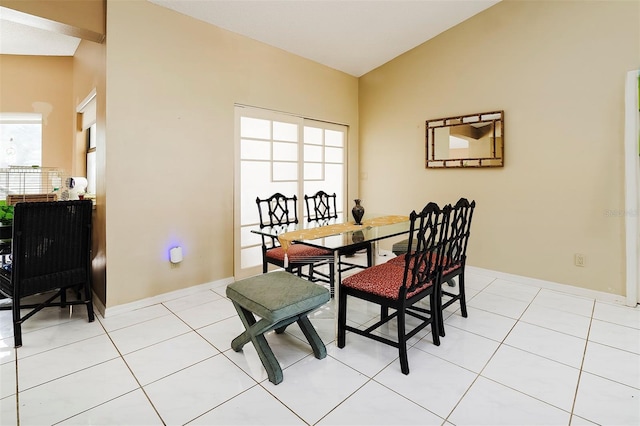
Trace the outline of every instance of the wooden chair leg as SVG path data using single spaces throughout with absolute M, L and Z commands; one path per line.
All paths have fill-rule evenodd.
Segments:
M 347 298 L 347 294 L 341 294 L 337 301 L 339 306 L 338 311 L 338 329 L 337 344 L 339 348 L 344 348 L 346 339 L 346 328 L 345 330 L 346 322 Z
M 398 310 L 397 317 L 397 325 L 398 341 L 399 355 L 402 374 L 409 375 L 409 369 L 407 351 L 407 347 L 405 327 L 405 314 L 404 310 Z

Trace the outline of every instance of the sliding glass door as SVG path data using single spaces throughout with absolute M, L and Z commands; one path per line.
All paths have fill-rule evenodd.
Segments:
M 260 273 L 262 262 L 260 236 L 249 232 L 260 223 L 255 198 L 266 198 L 277 192 L 290 196 L 298 195 L 298 218 L 305 221 L 304 194 L 312 195 L 319 190 L 337 194 L 339 214 L 345 207 L 344 197 L 345 191 L 347 126 L 313 120 L 297 116 L 241 106 L 236 106 L 236 174 L 235 197 L 235 277 L 239 278 Z

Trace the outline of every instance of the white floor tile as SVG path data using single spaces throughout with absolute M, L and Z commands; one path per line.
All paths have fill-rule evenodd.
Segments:
M 231 317 L 201 328 L 195 331 L 217 348 L 220 352 L 224 352 L 230 349 L 232 340 L 240 334 L 244 332 L 245 329 L 239 317 L 236 315 L 235 317 Z
M 505 386 L 482 377 L 479 377 L 447 420 L 458 426 L 497 425 L 511 426 L 516 425 L 522 426 L 535 425 L 569 425 L 569 412 L 564 411 Z
M 477 295 L 467 302 L 467 306 L 473 307 L 479 309 L 512 318 L 517 319 L 521 316 L 526 309 L 529 303 L 514 299 L 505 296 L 484 291 Z
M 11 396 L 0 399 L 0 423 L 4 426 L 14 426 L 18 424 L 17 405 L 16 395 Z
M 191 307 L 178 312 L 179 317 L 193 329 L 197 329 L 214 323 L 238 315 L 231 301 L 225 298 L 221 298 L 207 303 Z
M 314 424 L 326 415 L 366 382 L 368 378 L 329 356 L 321 360 L 310 356 L 284 370 L 284 379 L 280 384 L 274 385 L 269 382 L 263 382 L 264 387 L 284 404 L 296 413 L 308 424 Z
M 53 424 L 78 414 L 138 388 L 137 384 L 129 370 L 121 359 L 115 359 L 27 390 L 20 393 L 20 423 L 24 425 L 38 425 Z
M 402 374 L 399 363 L 393 363 L 374 378 L 378 382 L 441 417 L 446 418 L 450 413 L 475 379 L 477 375 L 452 363 L 412 347 L 408 352 L 410 374 L 406 375 Z
M 521 350 L 507 346 L 501 346 L 482 373 L 483 376 L 564 410 L 570 413 L 573 402 L 579 374 L 579 370 Z
M 454 304 L 444 312 L 446 335 L 439 346 L 433 345 L 429 327 L 410 340 L 408 376 L 400 372 L 398 349 L 348 332 L 346 348 L 336 348 L 336 298 L 331 300 L 308 316 L 327 347 L 327 358 L 316 360 L 308 343 L 296 323 L 289 326 L 284 334 L 267 333 L 266 338 L 283 370 L 284 381 L 276 386 L 269 382 L 264 368 L 251 342 L 237 353 L 230 348 L 231 341 L 245 330 L 232 304 L 225 296 L 225 284 L 181 298 L 116 315 L 89 323 L 81 306 L 72 310 L 46 309 L 25 323 L 22 348 L 13 350 L 11 311 L 0 311 L 0 425 L 56 424 L 149 425 L 161 424 L 296 425 L 418 424 L 467 425 L 553 425 L 640 424 L 640 310 L 512 282 L 482 274 L 466 273 L 468 318 L 460 316 L 459 304 Z M 380 313 L 379 306 L 350 297 L 348 323 L 357 326 L 371 323 Z M 396 339 L 395 320 L 380 332 Z M 16 370 L 21 391 L 16 395 Z M 20 399 L 20 424 L 16 403 Z
M 487 286 L 484 290 L 484 292 L 501 295 L 505 297 L 530 303 L 540 291 L 539 287 L 532 286 L 513 282 L 501 279 L 496 279 Z
M 495 280 L 495 277 L 485 275 L 477 274 L 466 271 L 465 274 L 465 290 L 473 289 L 477 291 L 481 291 L 485 289 L 489 284 Z
M 96 320 L 90 323 L 85 319 L 76 319 L 74 320 L 65 322 L 63 326 L 53 326 L 44 328 L 28 333 L 22 333 L 23 346 L 17 348 L 17 352 L 19 359 L 57 348 L 87 339 L 106 334 L 100 323 Z
M 189 332 L 128 354 L 123 357 L 142 386 L 183 369 L 220 353 L 219 351 L 203 338 L 194 332 Z
M 319 422 L 317 426 L 332 425 L 360 425 L 364 426 L 375 425 L 441 425 L 444 420 L 422 407 L 412 402 L 372 380 L 359 389 Z M 392 411 L 388 407 L 393 407 Z
M 20 392 L 33 387 L 107 361 L 118 358 L 119 354 L 107 335 L 102 335 L 77 342 L 18 360 L 18 377 Z
M 471 307 L 468 307 L 468 317 L 464 318 L 458 313 L 451 316 L 445 321 L 445 334 L 448 328 L 455 327 L 500 342 L 505 338 L 516 322 L 516 319 L 506 317 Z
M 0 399 L 8 397 L 16 394 L 16 367 L 15 362 L 11 362 L 0 365 Z
M 607 379 L 640 389 L 640 355 L 590 341 L 587 346 L 583 368 L 584 371 L 603 377 Z
M 615 324 L 594 319 L 592 323 L 589 335 L 589 340 L 605 345 L 610 346 L 637 354 L 640 354 L 640 331 L 634 328 Z
M 533 303 L 527 309 L 520 319 L 521 321 L 564 333 L 584 339 L 586 339 L 588 334 L 591 320 L 589 317 L 546 307 L 540 304 Z
M 163 316 L 153 319 L 122 328 L 110 333 L 110 335 L 119 351 L 123 354 L 127 354 L 132 352 L 177 336 L 192 331 L 187 325 L 173 314 Z
M 144 387 L 145 391 L 160 415 L 165 424 L 184 424 L 203 414 L 254 385 L 254 381 L 222 355 L 218 355 L 213 357 L 150 384 Z
M 14 347 L 14 341 L 13 337 L 8 337 L 8 338 L 0 340 L 0 365 L 6 363 L 12 363 L 15 359 L 16 351 Z
M 202 290 L 190 295 L 164 302 L 163 305 L 175 313 L 210 302 L 222 299 L 224 298 L 212 290 Z
M 505 344 L 568 365 L 575 368 L 580 368 L 585 350 L 586 344 L 586 340 L 577 337 L 534 325 L 522 322 L 518 322 L 505 340 Z
M 546 289 L 542 289 L 534 299 L 532 303 L 546 307 L 588 317 L 592 315 L 595 300 Z
M 640 329 L 640 307 L 637 306 L 633 308 L 625 306 L 612 304 L 601 302 L 596 302 L 593 318 L 596 319 L 638 329 Z
M 163 424 L 150 402 L 146 397 L 141 389 L 137 389 L 68 419 L 60 423 L 64 425 L 76 425 L 80 426 L 89 425 L 161 425 Z
M 574 410 L 574 414 L 599 424 L 608 425 L 640 425 L 640 390 L 593 375 L 584 371 L 581 376 Z
M 302 341 L 296 337 L 286 333 L 279 334 L 272 331 L 264 334 L 268 343 L 284 373 L 286 375 L 285 369 L 290 366 L 311 355 L 313 358 L 311 346 L 307 343 Z M 250 341 L 238 352 L 234 352 L 232 348 L 223 353 L 227 357 L 255 380 L 255 381 L 260 382 L 268 378 L 267 374 L 257 353 L 253 345 Z
M 397 348 L 360 336 L 350 335 L 354 337 L 348 340 L 346 346 L 340 350 L 335 342 L 327 346 L 327 354 L 369 377 L 373 377 L 388 365 L 393 362 L 398 362 L 399 353 Z
M 150 306 L 134 310 L 135 311 L 128 312 L 106 317 L 108 318 L 99 317 L 100 321 L 108 332 L 111 332 L 116 330 L 171 314 L 170 310 L 161 304 L 156 304 L 151 306 Z
M 256 385 L 219 406 L 192 421 L 187 425 L 200 425 L 204 426 L 217 425 L 271 425 L 275 426 L 296 425 L 305 425 L 306 423 L 285 406 L 266 391 L 263 387 Z
M 434 346 L 430 339 L 424 339 L 417 343 L 414 347 L 477 373 L 479 373 L 485 366 L 498 347 L 500 343 L 491 339 L 453 327 L 446 328 L 446 336 L 441 338 L 441 346 Z

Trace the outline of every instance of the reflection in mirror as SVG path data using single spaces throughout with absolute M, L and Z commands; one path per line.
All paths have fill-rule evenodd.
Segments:
M 426 121 L 426 168 L 469 167 L 503 167 L 504 149 L 504 111 L 498 111 L 431 120 Z

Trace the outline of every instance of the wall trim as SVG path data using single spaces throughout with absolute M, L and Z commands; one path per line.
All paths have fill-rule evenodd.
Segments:
M 94 304 L 97 311 L 101 313 L 104 318 L 129 312 L 146 307 L 158 304 L 178 298 L 188 296 L 206 290 L 213 290 L 225 287 L 229 284 L 235 281 L 233 277 L 229 277 L 223 279 L 165 293 L 133 302 L 119 305 L 109 308 L 105 308 L 98 298 L 94 296 Z
M 543 288 L 573 295 L 610 303 L 625 305 L 626 299 L 624 296 L 587 289 L 569 285 L 502 272 L 467 265 L 466 268 L 469 273 L 480 275 L 493 277 L 521 284 Z M 104 318 L 129 312 L 146 307 L 194 294 L 206 290 L 214 290 L 222 288 L 235 281 L 234 277 L 229 277 L 223 279 L 170 292 L 133 302 L 115 306 L 107 309 L 103 305 L 98 298 L 94 296 L 94 302 L 95 310 L 101 313 Z
M 502 272 L 467 265 L 466 270 L 471 273 L 493 277 L 521 284 L 543 288 L 573 295 L 597 300 L 598 301 L 626 305 L 626 298 L 625 296 L 593 290 L 583 288 L 570 285 L 564 284 Z

